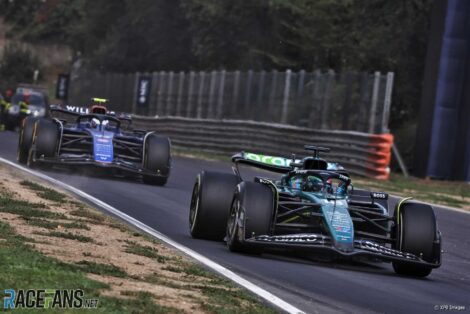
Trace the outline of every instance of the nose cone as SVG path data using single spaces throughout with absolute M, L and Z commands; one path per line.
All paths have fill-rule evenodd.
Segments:
M 354 249 L 353 242 L 342 242 L 334 241 L 334 246 L 339 250 L 343 252 L 348 253 L 352 252 Z

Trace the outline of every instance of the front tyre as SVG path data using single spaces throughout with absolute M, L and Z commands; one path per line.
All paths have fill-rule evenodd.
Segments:
M 258 253 L 262 252 L 258 248 L 245 242 L 245 240 L 256 236 L 270 234 L 271 225 L 273 220 L 274 208 L 274 194 L 271 188 L 263 184 L 251 182 L 243 182 L 238 185 L 233 199 L 229 217 L 227 224 L 226 235 L 227 245 L 230 250 L 235 252 Z
M 22 125 L 20 132 L 18 147 L 17 154 L 17 159 L 19 163 L 26 164 L 28 160 L 29 151 L 31 147 L 33 138 L 34 124 L 39 119 L 34 117 L 30 116 L 23 120 Z
M 144 175 L 143 178 L 144 183 L 161 186 L 165 185 L 168 179 L 170 171 L 171 163 L 171 152 L 170 154 L 171 147 L 170 140 L 166 137 L 158 136 L 154 134 L 149 135 L 144 144 L 145 157 L 144 158 L 144 168 L 160 176 L 148 176 Z
M 52 158 L 57 156 L 58 152 L 58 148 L 60 139 L 60 135 L 59 128 L 57 124 L 51 120 L 47 119 L 40 119 L 35 122 L 33 130 L 33 136 L 32 145 L 29 150 L 28 158 L 27 163 L 30 167 L 34 166 L 35 160 L 38 158 Z
M 236 175 L 216 172 L 203 171 L 197 177 L 194 185 L 190 207 L 189 218 L 190 233 L 195 238 L 219 241 L 223 240 L 225 233 L 230 206 L 235 189 L 240 179 Z
M 437 229 L 436 219 L 431 205 L 409 202 L 411 203 L 405 203 L 395 209 L 395 219 L 396 223 L 395 230 L 396 241 L 394 245 L 394 249 L 413 254 L 430 263 L 437 263 L 440 259 L 440 245 L 435 244 L 440 241 Z M 392 264 L 396 273 L 409 276 L 424 277 L 428 276 L 431 272 L 432 268 L 428 266 L 398 261 L 394 261 Z

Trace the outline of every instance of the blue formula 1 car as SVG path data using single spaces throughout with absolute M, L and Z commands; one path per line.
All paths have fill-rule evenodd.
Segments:
M 229 249 L 236 252 L 261 253 L 266 248 L 328 252 L 345 257 L 368 257 L 392 263 L 395 271 L 400 274 L 424 277 L 441 264 L 441 237 L 432 207 L 428 205 L 411 201 L 407 198 L 400 201 L 391 215 L 388 208 L 388 193 L 355 191 L 347 171 L 338 164 L 329 163 L 318 156 L 329 149 L 306 145 L 306 149 L 313 151 L 313 155 L 302 159 L 275 157 L 243 152 L 232 157 L 234 174 L 204 171 L 198 175 L 193 191 L 189 216 L 190 232 L 193 237 L 212 240 L 225 240 Z M 241 164 L 281 173 L 280 180 L 255 176 L 254 182 L 243 181 L 238 168 Z
M 109 111 L 100 102 L 106 101 L 101 99 L 93 99 L 100 104 L 88 108 L 54 105 L 50 108 L 50 118 L 40 118 L 28 117 L 23 121 L 20 134 L 18 149 L 18 161 L 29 166 L 48 165 L 86 166 L 103 168 L 115 174 L 136 174 L 141 177 L 146 184 L 165 185 L 169 176 L 171 164 L 170 147 L 170 140 L 166 137 L 159 136 L 153 132 L 131 129 L 131 116 L 123 113 L 118 114 Z

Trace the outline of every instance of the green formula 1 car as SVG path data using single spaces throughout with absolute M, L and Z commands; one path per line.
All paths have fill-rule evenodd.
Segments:
M 327 153 L 328 149 L 312 146 L 305 146 L 314 153 L 302 159 L 275 157 L 243 152 L 232 156 L 234 174 L 203 171 L 197 176 L 193 191 L 189 216 L 190 233 L 193 237 L 220 241 L 225 240 L 229 249 L 238 252 L 259 253 L 268 248 L 329 252 L 348 257 L 369 257 L 392 263 L 395 271 L 400 274 L 424 277 L 441 264 L 441 237 L 432 207 L 406 198 L 399 201 L 391 214 L 388 208 L 388 194 L 380 192 L 365 193 L 354 190 L 348 172 L 337 164 L 328 162 L 318 156 L 321 151 Z M 280 179 L 257 177 L 251 182 L 243 181 L 239 169 L 240 164 L 248 165 L 282 174 Z

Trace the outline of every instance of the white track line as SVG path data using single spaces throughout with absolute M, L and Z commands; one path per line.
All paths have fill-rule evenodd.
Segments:
M 80 197 L 87 200 L 124 220 L 139 229 L 170 245 L 188 255 L 208 267 L 264 299 L 273 305 L 286 312 L 299 314 L 304 312 L 262 288 L 247 280 L 219 264 L 185 246 L 178 243 L 156 230 L 102 201 L 74 187 L 46 175 L 22 166 L 0 157 L 0 161 L 23 171 L 38 177 L 71 192 Z

